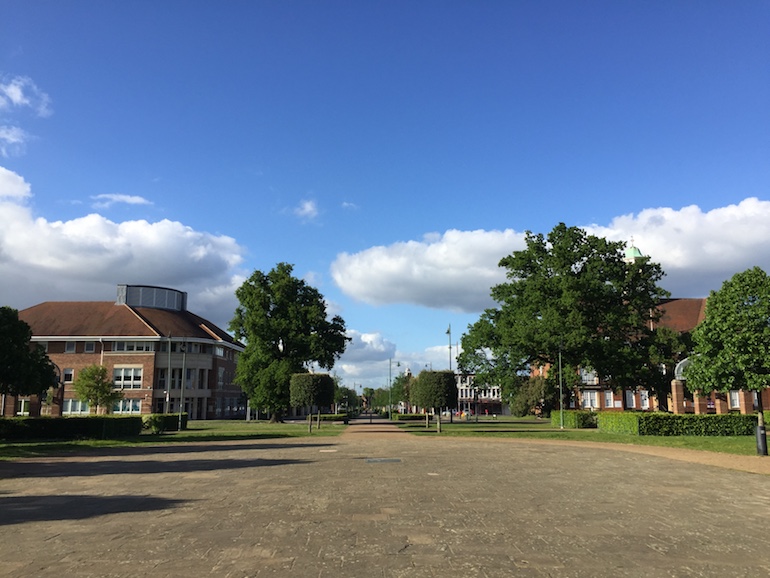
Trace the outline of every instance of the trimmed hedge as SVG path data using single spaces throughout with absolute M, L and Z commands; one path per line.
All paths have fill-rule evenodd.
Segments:
M 153 434 L 159 434 L 168 431 L 179 431 L 179 414 L 151 414 L 142 416 L 143 429 L 151 429 Z M 183 412 L 182 419 L 182 430 L 187 429 L 188 414 Z
M 393 420 L 400 421 L 415 421 L 419 420 L 424 422 L 426 418 L 426 414 L 406 414 L 392 413 Z M 429 419 L 433 419 L 433 415 L 429 415 Z
M 78 416 L 74 417 L 24 417 L 0 419 L 0 440 L 62 440 L 85 439 L 113 439 L 140 435 L 142 428 L 142 416 Z
M 675 436 L 687 435 L 696 436 L 743 436 L 754 435 L 757 427 L 757 414 L 673 414 L 662 412 L 598 412 L 598 427 L 602 432 L 636 435 Z M 765 422 L 770 416 L 770 412 L 765 412 Z
M 564 427 L 572 429 L 582 429 L 597 428 L 597 423 L 596 418 L 597 412 L 582 410 L 564 410 Z M 553 427 L 561 427 L 560 411 L 556 409 L 551 411 L 551 423 Z

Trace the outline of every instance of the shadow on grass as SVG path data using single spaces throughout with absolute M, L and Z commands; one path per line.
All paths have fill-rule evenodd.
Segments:
M 184 502 L 183 500 L 169 499 L 147 496 L 123 495 L 118 496 L 78 495 L 54 496 L 22 496 L 0 497 L 0 526 L 31 522 L 65 520 L 81 520 L 104 515 L 128 512 L 147 512 L 173 508 Z

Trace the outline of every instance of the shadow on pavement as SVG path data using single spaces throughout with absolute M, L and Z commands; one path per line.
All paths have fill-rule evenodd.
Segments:
M 66 496 L 32 496 L 0 497 L 0 526 L 39 521 L 86 519 L 107 514 L 160 510 L 172 508 L 185 501 L 145 496 L 124 495 L 120 496 L 68 495 Z
M 309 460 L 281 459 L 264 459 L 256 458 L 251 460 L 229 459 L 188 460 L 164 461 L 160 460 L 122 461 L 115 460 L 95 461 L 37 462 L 10 462 L 0 463 L 0 479 L 18 478 L 83 477 L 118 474 L 141 474 L 182 473 L 253 468 L 274 466 L 308 464 Z

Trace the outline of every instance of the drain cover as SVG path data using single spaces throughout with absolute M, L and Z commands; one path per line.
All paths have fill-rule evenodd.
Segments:
M 401 462 L 401 458 L 367 458 L 365 463 L 394 463 Z

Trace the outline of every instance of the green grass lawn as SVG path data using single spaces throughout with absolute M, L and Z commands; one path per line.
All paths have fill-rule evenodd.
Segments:
M 480 417 L 478 422 L 473 421 L 463 422 L 455 421 L 451 423 L 442 418 L 442 436 L 464 436 L 574 441 L 579 442 L 584 441 L 634 445 L 643 445 L 691 449 L 742 455 L 756 455 L 756 440 L 754 436 L 640 436 L 603 433 L 595 429 L 568 429 L 562 430 L 553 427 L 549 419 L 538 420 L 531 417 L 522 418 L 500 417 L 496 419 Z M 437 436 L 435 421 L 432 421 L 429 429 L 425 428 L 424 421 L 400 422 L 399 427 L 416 435 Z
M 174 443 L 277 438 L 333 436 L 339 435 L 347 426 L 322 422 L 320 430 L 316 429 L 314 422 L 312 433 L 308 434 L 307 422 L 273 423 L 261 421 L 208 420 L 206 421 L 190 421 L 187 430 L 180 432 L 170 432 L 158 435 L 144 433 L 137 437 L 117 440 L 46 441 L 14 442 L 0 443 L 0 460 L 27 457 L 40 457 L 86 451 L 90 448 L 98 448 Z

